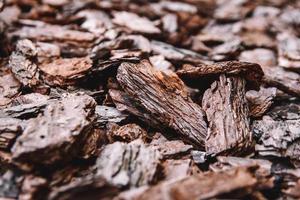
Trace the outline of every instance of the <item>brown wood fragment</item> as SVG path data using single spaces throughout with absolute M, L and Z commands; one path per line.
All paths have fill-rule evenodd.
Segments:
M 266 156 L 270 155 L 278 157 L 288 157 L 293 161 L 295 166 L 300 166 L 299 157 L 300 154 L 299 149 L 300 127 L 300 123 L 299 119 L 275 120 L 268 116 L 264 116 L 261 120 L 257 120 L 253 122 L 253 133 L 261 137 L 255 147 L 256 151 L 261 155 Z
M 9 66 L 17 79 L 25 86 L 29 87 L 33 87 L 37 85 L 38 83 L 39 75 L 37 66 L 35 62 L 37 54 L 37 50 L 35 45 L 29 40 L 25 39 L 26 40 L 20 40 L 17 44 L 16 51 L 11 54 L 10 59 Z
M 214 14 L 214 18 L 215 18 L 220 21 L 224 22 L 236 21 L 244 18 L 245 16 L 246 18 L 247 13 L 251 12 L 252 9 L 253 11 L 254 5 L 255 4 L 250 1 L 240 1 L 230 0 L 225 2 L 220 1 L 217 10 L 215 10 Z
M 251 167 L 238 167 L 226 171 L 216 172 L 209 172 L 184 178 L 180 180 L 174 181 L 169 181 L 163 182 L 155 186 L 151 187 L 138 197 L 137 200 L 160 199 L 168 199 L 172 200 L 179 199 L 187 199 L 194 200 L 203 199 L 218 198 L 226 197 L 226 194 L 233 198 L 241 198 L 246 195 L 251 193 L 256 188 L 258 181 L 252 172 L 256 170 Z
M 193 51 L 181 48 L 177 48 L 169 44 L 162 42 L 154 40 L 152 41 L 151 42 L 151 47 L 153 52 L 164 56 L 165 58 L 174 62 L 186 62 L 199 63 L 203 63 L 206 59 L 206 57 Z
M 259 82 L 262 78 L 264 74 L 259 64 L 245 62 L 235 61 L 226 61 L 224 62 L 219 62 L 212 64 L 200 64 L 195 67 L 191 65 L 184 65 L 183 69 L 177 71 L 178 76 L 186 80 L 197 79 L 201 79 L 205 80 L 210 79 L 212 78 L 217 79 L 220 74 L 239 75 L 246 78 L 248 81 L 252 81 L 256 83 L 260 83 Z
M 61 50 L 58 45 L 52 43 L 42 42 L 38 42 L 36 43 L 38 54 L 37 52 L 38 58 L 38 62 L 40 63 L 49 62 L 49 60 L 53 59 L 57 59 L 60 55 L 61 57 Z
M 261 117 L 270 107 L 273 103 L 274 99 L 276 96 L 276 92 L 277 92 L 276 88 L 265 88 L 261 87 L 259 91 L 257 91 L 251 90 L 246 93 L 246 97 L 249 103 L 250 116 L 255 117 Z
M 178 140 L 174 140 L 170 141 L 166 141 L 162 142 L 152 141 L 153 146 L 157 148 L 164 158 L 179 158 L 189 154 L 193 147 L 192 145 L 184 144 L 182 141 Z
M 128 143 L 134 140 L 139 139 L 145 140 L 147 136 L 147 132 L 137 124 L 127 124 L 125 125 L 120 127 L 116 125 L 112 126 L 110 130 L 108 132 L 108 138 L 110 142 L 120 141 L 122 142 L 126 142 Z
M 211 86 L 204 94 L 202 102 L 203 108 L 205 110 L 209 124 L 208 133 L 205 145 L 207 153 L 239 154 L 243 153 L 252 146 L 252 136 L 249 125 L 249 112 L 247 102 L 245 96 L 245 81 L 243 78 L 226 76 L 227 75 L 221 75 L 218 81 L 214 82 Z
M 117 124 L 121 122 L 126 120 L 128 117 L 128 115 L 119 111 L 119 110 L 113 107 L 103 106 L 97 105 L 95 109 L 96 119 L 96 125 L 100 127 L 104 127 L 107 123 L 115 123 Z
M 33 167 L 37 167 L 41 165 L 47 166 L 60 162 L 65 162 L 73 158 L 81 150 L 82 146 L 87 139 L 90 133 L 92 123 L 94 119 L 93 113 L 95 105 L 95 101 L 90 97 L 86 95 L 70 95 L 63 98 L 61 101 L 55 102 L 47 106 L 43 114 L 29 121 L 22 135 L 17 140 L 12 149 L 13 157 L 14 162 L 21 168 L 24 170 L 32 169 Z
M 263 32 L 257 31 L 253 31 L 247 31 L 240 33 L 241 39 L 245 46 L 251 48 L 268 48 L 273 49 L 277 46 L 276 45 L 274 41 L 274 38 L 268 35 Z
M 274 67 L 270 68 L 264 69 L 265 75 L 262 81 L 267 85 L 273 87 L 275 87 L 290 95 L 299 97 L 300 95 L 300 75 L 296 73 L 289 71 L 287 71 L 280 67 Z
M 262 159 L 255 159 L 247 158 L 235 157 L 227 156 L 229 157 L 221 156 L 216 157 L 217 161 L 217 162 L 209 166 L 212 171 L 219 172 L 230 169 L 240 167 L 244 167 L 259 166 L 259 167 L 255 172 L 254 174 L 257 178 L 259 183 L 257 186 L 258 188 L 263 189 L 270 188 L 274 187 L 274 183 L 275 179 L 272 172 L 272 162 Z
M 204 114 L 200 106 L 192 102 L 192 101 L 189 97 L 183 82 L 178 78 L 176 74 L 166 74 L 163 72 L 155 70 L 152 66 L 145 62 L 138 64 L 122 63 L 118 70 L 117 79 L 120 84 L 128 96 L 132 97 L 135 107 L 143 113 L 147 113 L 152 118 L 146 119 L 151 123 L 158 124 L 163 127 L 168 127 L 174 130 L 185 140 L 187 140 L 195 144 L 199 148 L 203 147 L 206 134 L 206 122 L 203 120 Z
M 152 148 L 145 146 L 141 140 L 136 140 L 128 144 L 119 142 L 112 143 L 106 146 L 101 153 L 97 160 L 97 175 L 100 175 L 104 177 L 111 183 L 118 186 L 124 187 L 128 186 L 132 187 L 136 187 L 148 184 L 154 183 L 156 179 L 159 172 L 161 155 L 158 151 Z
M 241 61 L 251 62 L 254 63 L 258 63 L 263 69 L 268 67 L 272 67 L 276 66 L 277 62 L 275 54 L 272 50 L 261 48 L 256 48 L 256 49 L 244 51 L 240 54 L 239 59 Z
M 279 66 L 281 66 L 288 69 L 295 70 L 299 72 L 300 70 L 300 38 L 292 34 L 284 33 L 278 36 L 279 43 L 278 44 L 278 54 L 279 52 L 278 62 Z
M 52 62 L 39 65 L 39 68 L 41 71 L 42 78 L 44 78 L 44 81 L 51 85 L 56 85 L 60 86 L 73 85 L 79 80 L 83 78 L 88 72 L 91 69 L 92 65 L 92 60 L 89 58 L 65 58 L 63 59 L 59 59 L 52 61 Z
M 165 71 L 167 74 L 170 71 L 174 71 L 175 69 L 173 65 L 169 62 L 166 60 L 165 60 L 164 56 L 159 55 L 155 56 L 149 57 L 149 61 L 151 62 L 152 66 L 158 70 Z
M 128 27 L 130 29 L 133 31 L 142 33 L 151 34 L 157 34 L 161 32 L 160 29 L 155 26 L 153 22 L 144 17 L 141 17 L 133 13 L 123 11 L 121 12 L 115 12 L 113 22 L 116 24 Z
M 95 38 L 94 34 L 88 32 L 84 32 L 73 30 L 68 29 L 61 26 L 51 25 L 43 23 L 38 25 L 40 25 L 41 26 L 34 27 L 26 26 L 13 33 L 18 37 L 23 38 L 33 39 L 41 41 L 66 41 L 82 43 L 82 44 L 92 42 Z
M 11 105 L 3 109 L 2 112 L 0 109 L 0 116 L 3 117 L 10 117 L 24 119 L 35 117 L 41 112 L 43 111 L 43 110 L 49 102 L 48 103 L 49 96 L 44 95 L 37 93 L 29 93 L 31 94 L 22 95 L 16 98 L 11 101 Z
M 57 200 L 148 200 L 182 200 L 223 199 L 286 200 L 300 198 L 300 25 L 300 0 L 126 0 L 0 0 L 0 200 L 38 200 L 42 199 Z

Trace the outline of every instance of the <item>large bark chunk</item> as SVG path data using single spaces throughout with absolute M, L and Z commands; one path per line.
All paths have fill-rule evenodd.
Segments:
M 116 142 L 106 146 L 97 160 L 97 174 L 103 176 L 110 182 L 115 185 L 122 186 L 126 186 L 137 187 L 142 185 L 149 184 L 154 182 L 158 174 L 158 170 L 160 166 L 160 162 L 161 156 L 159 152 L 153 148 L 147 147 L 140 140 L 136 140 L 128 144 L 119 142 Z
M 7 117 L 22 118 L 20 119 L 35 117 L 47 106 L 49 97 L 45 95 L 42 95 L 38 93 L 29 93 L 31 94 L 22 95 L 16 98 L 11 102 L 11 106 L 5 108 L 1 111 L 0 112 L 0 116 L 3 117 Z
M 145 140 L 147 136 L 147 132 L 142 128 L 136 124 L 127 124 L 123 126 L 118 127 L 120 126 L 113 124 L 110 129 L 107 133 L 108 134 L 108 138 L 110 141 L 111 142 L 117 141 L 126 142 L 128 143 L 139 138 Z
M 259 64 L 245 62 L 235 61 L 226 61 L 224 62 L 219 62 L 212 64 L 200 64 L 195 67 L 190 65 L 184 65 L 184 67 L 182 70 L 178 70 L 177 73 L 179 76 L 185 80 L 198 79 L 206 80 L 211 79 L 217 79 L 217 77 L 221 74 L 232 74 L 230 75 L 238 74 L 246 78 L 248 81 L 259 82 L 262 78 L 264 74 Z
M 133 31 L 142 33 L 151 34 L 157 34 L 161 32 L 154 24 L 154 23 L 144 17 L 140 17 L 137 15 L 136 14 L 123 11 L 124 12 L 115 12 L 113 22 L 119 25 L 128 27 L 130 29 Z
M 219 156 L 216 158 L 217 162 L 209 166 L 212 171 L 218 172 L 238 167 L 245 167 L 254 166 L 256 165 L 260 167 L 255 171 L 255 175 L 257 178 L 259 182 L 258 187 L 261 189 L 270 188 L 274 187 L 274 184 L 275 178 L 272 173 L 272 162 L 268 161 L 269 160 L 257 159 L 244 158 L 238 157 L 233 157 L 229 156 L 227 157 Z
M 221 75 L 219 81 L 214 82 L 211 86 L 211 88 L 206 91 L 203 97 L 203 108 L 206 112 L 207 118 L 209 122 L 208 136 L 206 140 L 206 151 L 210 153 L 223 153 L 227 152 L 231 154 L 238 154 L 248 149 L 252 144 L 252 137 L 249 126 L 249 117 L 248 119 L 249 112 L 247 102 L 245 98 L 245 82 L 242 78 L 234 77 L 226 77 L 226 75 Z
M 266 49 L 262 48 L 255 48 L 257 49 L 244 51 L 240 54 L 239 59 L 241 61 L 243 61 L 257 63 L 264 69 L 264 68 L 276 66 L 277 63 L 275 53 L 271 50 Z
M 157 147 L 161 154 L 162 154 L 163 158 L 179 158 L 184 156 L 188 154 L 191 150 L 193 148 L 192 145 L 188 145 L 179 140 L 175 140 L 162 142 L 154 143 L 157 141 L 153 140 L 151 144 L 156 147 Z
M 35 45 L 29 40 L 25 39 L 26 40 L 20 40 L 17 44 L 16 51 L 11 54 L 10 59 L 9 65 L 16 78 L 25 86 L 32 87 L 37 85 L 39 76 L 38 69 L 36 64 L 35 61 L 37 54 L 37 50 Z
M 61 26 L 52 25 L 48 25 L 44 23 L 40 24 L 38 25 L 40 26 L 35 27 L 31 27 L 29 26 L 23 27 L 14 33 L 17 36 L 21 38 L 28 38 L 37 40 L 42 41 L 59 41 L 74 42 L 83 43 L 81 44 L 92 42 L 95 38 L 94 34 L 88 32 L 84 32 L 75 30 L 71 30 L 63 27 Z
M 134 101 L 134 102 L 142 112 L 148 113 L 151 117 L 150 125 L 159 124 L 160 126 L 172 128 L 174 130 L 184 139 L 189 141 L 197 145 L 197 147 L 203 147 L 205 136 L 206 138 L 206 124 L 203 118 L 204 114 L 200 106 L 192 102 L 192 101 L 189 97 L 183 82 L 174 74 L 166 74 L 163 72 L 155 70 L 152 66 L 145 62 L 138 64 L 123 63 L 118 70 L 117 78 L 121 86 L 124 90 Z
M 53 85 L 57 85 L 62 86 L 75 84 L 76 82 L 84 77 L 92 66 L 92 60 L 88 58 L 66 58 L 64 59 L 58 59 L 46 64 L 41 64 L 39 67 L 42 72 L 43 77 L 48 84 Z
M 93 112 L 94 112 L 95 102 L 91 97 L 83 95 L 71 95 L 63 98 L 61 101 L 55 102 L 47 106 L 43 114 L 29 121 L 22 135 L 17 140 L 12 149 L 13 157 L 14 161 L 24 169 L 30 168 L 34 166 L 45 165 L 50 165 L 62 161 L 67 161 L 76 155 L 81 149 L 83 144 L 86 140 L 88 138 L 92 123 L 94 119 Z
M 97 126 L 103 127 L 104 126 L 108 123 L 119 123 L 125 120 L 129 116 L 121 112 L 115 108 L 114 107 L 102 106 L 96 106 L 95 110 L 96 118 L 96 122 Z
M 285 70 L 283 68 L 279 67 L 273 67 L 271 68 L 266 68 L 264 69 L 265 75 L 263 79 L 264 83 L 270 86 L 275 87 L 290 95 L 300 97 L 300 74 Z
M 300 120 L 296 119 L 297 120 L 273 120 L 270 116 L 266 116 L 261 120 L 254 121 L 253 126 L 253 131 L 255 135 L 261 136 L 256 147 L 256 151 L 261 155 L 271 155 L 281 157 L 281 156 L 288 157 L 293 161 L 295 161 L 294 165 L 299 166 L 300 162 L 299 161 L 300 152 L 299 149 L 300 145 L 299 141 L 300 135 Z
M 261 87 L 259 91 L 257 91 L 251 90 L 246 93 L 246 96 L 249 103 L 250 116 L 255 117 L 261 117 L 270 107 L 273 103 L 273 101 L 276 96 L 276 92 L 277 92 L 276 88 L 265 88 Z
M 141 200 L 156 199 L 154 200 L 165 199 L 173 200 L 178 199 L 187 199 L 194 200 L 203 199 L 218 198 L 218 197 L 222 198 L 222 196 L 226 198 L 226 193 L 231 198 L 240 198 L 243 196 L 245 196 L 255 190 L 258 181 L 252 172 L 256 170 L 251 167 L 240 167 L 238 168 L 234 168 L 230 170 L 218 172 L 210 172 L 202 174 L 192 176 L 184 178 L 180 180 L 174 181 L 167 181 L 157 185 L 148 189 L 141 195 L 137 199 Z
M 206 61 L 206 57 L 199 54 L 190 50 L 185 49 L 181 48 L 178 48 L 166 43 L 154 40 L 152 41 L 151 42 L 151 48 L 153 52 L 158 54 L 162 55 L 169 60 L 176 62 L 183 62 L 202 63 L 205 59 Z

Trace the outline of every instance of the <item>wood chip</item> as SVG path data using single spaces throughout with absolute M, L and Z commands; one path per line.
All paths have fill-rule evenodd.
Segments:
M 114 143 L 106 146 L 97 160 L 97 174 L 103 176 L 110 182 L 115 185 L 123 187 L 129 186 L 132 187 L 136 187 L 141 186 L 147 184 L 154 183 L 156 179 L 159 172 L 159 168 L 161 156 L 157 150 L 147 147 L 139 139 L 128 144 L 119 142 Z
M 60 162 L 66 162 L 76 155 L 86 140 L 89 134 L 93 120 L 93 114 L 95 103 L 91 97 L 83 95 L 75 95 L 73 96 L 67 96 L 60 101 L 47 106 L 43 114 L 36 118 L 29 121 L 22 135 L 17 140 L 12 149 L 13 157 L 15 163 L 25 170 L 41 165 L 47 166 Z
M 195 144 L 200 148 L 203 146 L 206 133 L 206 122 L 203 120 L 204 114 L 200 106 L 192 102 L 192 101 L 189 97 L 185 87 L 181 80 L 174 74 L 166 74 L 156 70 L 146 62 L 138 64 L 123 63 L 119 68 L 117 78 L 120 85 L 128 95 L 134 97 L 135 104 L 137 104 L 139 109 L 143 109 L 143 112 L 149 113 L 152 118 L 152 122 L 161 126 L 171 128 L 178 132 L 179 136 Z
M 115 12 L 113 22 L 119 25 L 125 26 L 132 30 L 132 31 L 149 34 L 156 34 L 160 33 L 160 29 L 159 29 L 155 26 L 153 22 L 144 17 L 141 17 L 133 13 L 123 11 L 121 12 Z
M 211 86 L 211 88 L 206 91 L 203 97 L 203 109 L 205 110 L 209 124 L 208 133 L 205 145 L 207 153 L 219 154 L 217 153 L 234 154 L 241 154 L 251 147 L 253 142 L 249 124 L 249 112 L 246 99 L 245 98 L 245 82 L 242 78 L 226 76 L 227 75 L 221 75 L 218 81 L 214 82 Z
M 40 71 L 41 69 L 42 75 L 42 76 L 47 83 L 51 85 L 57 85 L 62 86 L 75 84 L 76 83 L 86 75 L 91 68 L 92 66 L 92 60 L 88 58 L 64 58 L 66 59 L 61 59 L 55 60 L 52 62 L 40 65 L 39 66 Z

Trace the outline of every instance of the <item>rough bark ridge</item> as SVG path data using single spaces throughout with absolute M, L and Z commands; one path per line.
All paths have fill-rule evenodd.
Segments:
M 221 75 L 218 81 L 214 82 L 208 90 L 204 93 L 203 100 L 203 109 L 205 110 L 209 124 L 208 133 L 205 146 L 208 153 L 219 153 L 229 151 L 232 153 L 237 154 L 242 150 L 244 151 L 252 145 L 252 135 L 249 126 L 249 120 L 248 116 L 249 112 L 247 102 L 245 98 L 245 81 L 243 78 L 226 76 L 227 75 Z
M 263 75 L 263 72 L 261 68 L 258 64 L 254 63 L 235 61 L 227 61 L 225 62 L 219 62 L 211 64 L 200 64 L 196 66 L 198 67 L 194 67 L 188 64 L 184 66 L 182 70 L 177 71 L 177 73 L 180 77 L 184 79 L 203 78 L 209 78 L 213 76 L 217 76 L 221 74 L 239 74 L 247 79 L 247 80 L 252 81 L 258 82 L 262 79 Z
M 119 81 L 120 85 L 128 95 L 134 98 L 135 103 L 145 110 L 144 112 L 151 114 L 152 120 L 163 126 L 172 128 L 180 134 L 184 138 L 195 144 L 199 147 L 203 147 L 207 130 L 203 111 L 200 106 L 194 103 L 190 99 L 183 83 L 177 76 L 176 74 L 166 74 L 163 72 L 155 70 L 152 66 L 145 62 L 141 62 L 140 64 L 122 63 L 118 70 L 117 79 Z
M 92 125 L 95 102 L 91 97 L 83 95 L 70 95 L 61 100 L 48 105 L 43 114 L 29 121 L 22 135 L 17 140 L 12 149 L 13 158 L 20 166 L 22 168 L 26 170 L 41 165 L 50 165 L 62 160 L 66 161 L 77 155 L 82 147 L 82 145 L 87 139 Z
M 130 186 L 131 187 L 136 187 L 152 183 L 155 181 L 160 163 L 161 156 L 158 150 L 150 147 L 146 147 L 141 140 L 136 140 L 128 144 L 119 142 L 108 145 L 106 147 L 101 153 L 97 160 L 97 175 L 100 175 L 104 177 L 110 182 L 115 185 L 122 187 Z

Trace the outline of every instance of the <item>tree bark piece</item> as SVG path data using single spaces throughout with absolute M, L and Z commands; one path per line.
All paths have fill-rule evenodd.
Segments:
M 47 106 L 43 114 L 29 121 L 22 135 L 17 140 L 12 149 L 13 157 L 14 162 L 21 168 L 24 170 L 30 169 L 34 167 L 45 166 L 55 164 L 59 162 L 65 162 L 73 158 L 79 152 L 89 136 L 91 128 L 94 118 L 93 114 L 95 106 L 95 101 L 90 97 L 86 95 L 74 95 L 65 96 L 61 101 L 55 102 Z
M 133 13 L 123 11 L 121 12 L 115 12 L 113 22 L 116 24 L 123 26 L 125 26 L 133 31 L 141 33 L 150 34 L 157 34 L 161 33 L 160 29 L 155 26 L 155 24 L 148 19 L 144 17 L 141 17 Z
M 283 91 L 284 92 L 293 96 L 300 97 L 300 75 L 297 73 L 289 71 L 287 71 L 280 67 L 271 67 L 273 68 L 268 68 L 264 69 L 265 75 L 263 78 L 263 83 L 264 83 L 269 86 L 278 88 L 278 89 Z
M 154 147 L 158 147 L 157 148 L 160 152 L 162 154 L 163 158 L 179 158 L 189 154 L 193 147 L 192 145 L 185 144 L 180 140 L 173 140 L 171 141 L 161 142 L 157 144 L 153 144 Z
M 16 98 L 11 102 L 11 106 L 5 108 L 1 111 L 0 112 L 0 116 L 3 117 L 10 117 L 24 119 L 35 117 L 44 110 L 44 109 L 49 103 L 49 96 L 44 95 L 37 93 L 29 93 L 31 94 L 22 95 Z
M 176 181 L 166 181 L 159 184 L 148 189 L 136 199 L 138 200 L 169 199 L 169 200 L 182 199 L 188 199 L 192 200 L 216 198 L 224 196 L 225 197 L 229 194 L 230 198 L 240 198 L 249 194 L 254 191 L 257 185 L 258 181 L 254 175 L 256 169 L 252 167 L 240 167 L 227 170 L 219 172 L 209 172 L 202 174 L 186 177 Z
M 142 112 L 148 113 L 151 118 L 150 124 L 158 124 L 161 126 L 170 128 L 176 131 L 182 138 L 195 144 L 199 148 L 203 147 L 207 129 L 202 108 L 191 100 L 182 81 L 178 78 L 176 74 L 166 74 L 160 71 L 155 70 L 152 66 L 145 62 L 141 62 L 140 64 L 122 63 L 118 70 L 117 79 L 123 89 L 133 100 L 138 107 L 137 109 L 142 109 Z
M 259 183 L 258 188 L 262 189 L 269 188 L 273 188 L 274 186 L 275 177 L 273 175 L 272 166 L 272 162 L 268 161 L 269 160 L 247 158 L 235 157 L 228 156 L 228 157 L 223 156 L 219 156 L 215 158 L 218 161 L 208 167 L 215 172 L 221 172 L 219 171 L 229 170 L 233 168 L 242 167 L 259 166 L 259 167 L 255 172 L 255 176 L 256 176 Z
M 279 66 L 293 70 L 300 71 L 300 38 L 292 34 L 284 33 L 278 36 L 279 43 L 278 44 L 278 54 L 279 52 L 278 62 Z
M 253 90 L 249 91 L 246 93 L 246 97 L 249 103 L 250 116 L 255 117 L 260 117 L 270 108 L 273 103 L 274 99 L 276 96 L 276 88 L 265 88 L 261 87 L 259 91 L 255 91 Z
M 141 140 L 136 140 L 128 144 L 119 142 L 107 145 L 101 153 L 97 160 L 97 175 L 100 175 L 104 177 L 111 183 L 118 186 L 123 187 L 129 186 L 132 187 L 136 187 L 152 183 L 154 183 L 157 177 L 159 171 L 161 155 L 158 151 L 152 148 L 145 146 Z
M 202 62 L 207 59 L 206 57 L 202 55 L 187 49 L 179 48 L 178 48 L 166 43 L 154 40 L 152 41 L 151 42 L 151 50 L 157 54 L 163 55 L 166 59 L 170 60 L 176 63 L 181 62 L 204 63 Z
M 247 102 L 245 98 L 245 81 L 243 78 L 226 76 L 227 75 L 221 75 L 218 81 L 214 82 L 208 90 L 204 94 L 202 104 L 207 116 L 209 124 L 208 133 L 205 146 L 208 153 L 218 154 L 219 153 L 240 154 L 242 153 L 252 146 L 252 135 L 250 131 L 248 114 L 249 116 L 249 112 Z
M 17 42 L 16 52 L 15 50 L 10 57 L 9 66 L 17 79 L 25 86 L 29 87 L 33 87 L 37 85 L 39 81 L 38 82 L 39 77 L 38 68 L 35 62 L 37 55 L 37 49 L 35 45 L 29 40 L 28 39 L 24 39 Z
M 92 60 L 86 57 L 84 58 L 71 58 L 57 59 L 52 62 L 39 65 L 39 69 L 41 70 L 41 74 L 43 78 L 44 76 L 44 81 L 48 83 L 50 85 L 56 85 L 60 86 L 73 85 L 83 78 L 88 72 L 91 69 L 92 65 Z
M 126 120 L 128 117 L 129 116 L 125 114 L 116 109 L 117 108 L 112 107 L 97 105 L 95 109 L 96 119 L 96 125 L 102 127 L 103 127 L 108 123 L 119 123 Z
M 109 131 L 107 131 L 108 138 L 110 142 L 113 142 L 117 141 L 124 142 L 128 143 L 132 141 L 141 138 L 139 139 L 145 140 L 147 136 L 147 132 L 142 128 L 138 125 L 133 123 L 132 124 L 128 124 L 119 127 L 118 125 L 114 124 Z
M 55 25 L 51 25 L 44 23 L 43 23 L 36 27 L 28 26 L 22 27 L 22 28 L 15 32 L 13 33 L 17 36 L 21 38 L 27 38 L 35 40 L 44 41 L 60 41 L 77 43 L 81 43 L 81 45 L 85 45 L 87 43 L 93 42 L 94 38 L 95 40 L 95 35 L 91 33 L 74 30 L 67 29 L 64 27 Z
M 260 136 L 258 143 L 255 147 L 256 150 L 260 155 L 265 156 L 288 157 L 293 161 L 295 166 L 300 166 L 300 159 L 299 161 L 300 151 L 299 152 L 300 145 L 299 141 L 300 135 L 300 119 L 292 120 L 274 120 L 268 116 L 264 116 L 262 120 L 258 120 L 254 121 L 253 126 L 253 130 L 254 134 Z
M 212 64 L 200 64 L 195 67 L 191 65 L 188 64 L 184 65 L 183 69 L 176 71 L 179 76 L 179 77 L 185 79 L 183 80 L 200 79 L 206 80 L 208 79 L 212 79 L 216 80 L 220 74 L 227 74 L 234 75 L 238 74 L 244 77 L 249 81 L 256 82 L 254 83 L 259 83 L 262 78 L 264 74 L 260 66 L 260 65 L 254 63 L 235 61 L 227 61 L 223 62 L 219 62 Z

